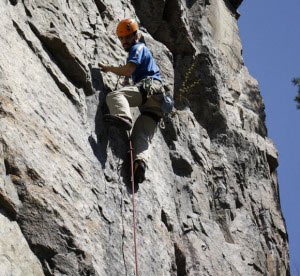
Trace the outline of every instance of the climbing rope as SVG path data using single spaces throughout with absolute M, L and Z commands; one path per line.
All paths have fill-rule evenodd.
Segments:
M 130 136 L 130 132 L 128 136 L 129 138 L 130 153 L 131 165 L 131 176 L 132 192 L 132 196 L 133 214 L 133 222 L 134 238 L 134 242 L 135 260 L 135 275 L 138 276 L 139 276 L 138 269 L 138 259 L 137 248 L 136 229 L 136 219 L 135 200 L 135 191 L 134 174 L 133 155 L 133 149 L 132 142 Z

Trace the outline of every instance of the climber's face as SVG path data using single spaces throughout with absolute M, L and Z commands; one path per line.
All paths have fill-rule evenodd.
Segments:
M 125 50 L 126 51 L 128 52 L 131 47 L 135 44 L 136 38 L 136 34 L 134 33 L 132 34 L 131 34 L 124 36 L 120 36 L 118 37 L 122 45 Z

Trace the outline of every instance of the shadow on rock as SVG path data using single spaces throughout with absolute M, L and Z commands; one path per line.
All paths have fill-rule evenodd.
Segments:
M 92 149 L 94 154 L 100 163 L 101 163 L 102 169 L 104 169 L 106 164 L 107 158 L 108 134 L 108 130 L 105 126 L 102 119 L 103 115 L 103 114 L 107 114 L 109 112 L 107 107 L 106 104 L 100 104 L 100 102 L 106 102 L 103 100 L 101 100 L 105 98 L 104 97 L 103 95 L 101 98 L 99 94 L 99 102 L 95 118 L 95 128 L 96 140 L 91 134 L 88 139 L 88 140 Z

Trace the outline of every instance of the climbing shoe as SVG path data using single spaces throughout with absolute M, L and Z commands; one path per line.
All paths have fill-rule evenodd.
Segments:
M 144 161 L 140 160 L 135 160 L 134 165 L 134 183 L 137 184 L 142 183 L 145 179 L 145 175 L 146 165 Z
M 115 126 L 126 131 L 130 130 L 132 127 L 132 122 L 128 119 L 115 115 L 109 114 L 107 114 L 103 116 L 103 120 L 104 122 Z

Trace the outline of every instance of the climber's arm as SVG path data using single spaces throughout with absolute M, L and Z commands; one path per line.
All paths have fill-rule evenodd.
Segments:
M 117 67 L 113 66 L 107 66 L 101 63 L 99 63 L 100 70 L 106 73 L 107 72 L 111 72 L 116 74 L 120 76 L 124 76 L 129 77 L 132 75 L 135 70 L 137 65 L 131 62 L 130 62 L 126 64 L 127 65 Z

